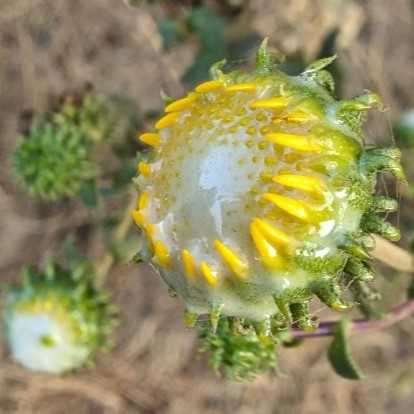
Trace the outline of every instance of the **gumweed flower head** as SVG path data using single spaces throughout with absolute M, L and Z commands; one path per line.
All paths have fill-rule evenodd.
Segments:
M 8 345 L 13 359 L 28 369 L 56 374 L 60 374 L 78 367 L 90 361 L 96 351 L 100 349 L 106 349 L 110 346 L 109 335 L 115 323 L 116 312 L 107 295 L 96 290 L 92 283 L 92 279 L 86 274 L 91 270 L 80 263 L 66 270 L 50 262 L 43 273 L 30 267 L 24 270 L 22 284 L 8 287 L 6 295 L 6 305 L 4 313 Z
M 223 73 L 219 64 L 211 69 L 212 79 L 199 85 L 185 97 L 168 104 L 163 117 L 156 122 L 154 131 L 142 134 L 139 139 L 152 149 L 138 164 L 139 176 L 134 180 L 139 193 L 138 206 L 131 216 L 146 235 L 147 243 L 141 254 L 142 260 L 150 262 L 172 291 L 185 301 L 185 325 L 192 327 L 200 314 L 210 314 L 212 329 L 216 329 L 220 317 L 227 317 L 232 333 L 242 333 L 250 326 L 262 340 L 275 340 L 279 332 L 295 326 L 311 332 L 318 322 L 308 311 L 309 301 L 316 296 L 334 311 L 347 311 L 354 303 L 344 299 L 345 286 L 364 286 L 374 277 L 370 253 L 374 247 L 373 232 L 395 242 L 400 236 L 399 229 L 387 221 L 380 213 L 397 209 L 396 200 L 375 194 L 377 171 L 388 171 L 398 179 L 404 178 L 400 162 L 400 152 L 397 148 L 369 147 L 364 144 L 362 125 L 368 109 L 382 106 L 378 95 L 367 92 L 351 100 L 339 101 L 333 97 L 334 84 L 330 74 L 324 69 L 334 58 L 321 59 L 310 65 L 299 76 L 290 76 L 278 70 L 273 54 L 267 50 L 265 40 L 257 53 L 256 70 L 247 73 L 235 72 Z
M 100 97 L 88 93 L 75 99 L 72 95 L 68 96 L 60 106 L 49 114 L 45 120 L 35 119 L 27 132 L 19 137 L 12 159 L 14 177 L 21 182 L 25 191 L 30 195 L 48 201 L 54 201 L 75 195 L 88 180 L 96 179 L 99 171 L 93 160 L 95 146 L 109 136 L 111 125 L 111 118 L 109 108 Z

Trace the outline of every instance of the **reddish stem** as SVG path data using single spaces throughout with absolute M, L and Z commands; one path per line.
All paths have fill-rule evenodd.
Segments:
M 351 323 L 349 333 L 351 334 L 368 331 L 378 330 L 387 328 L 401 321 L 414 313 L 414 299 L 412 299 L 391 310 L 383 319 L 375 320 L 370 320 L 362 319 L 356 320 Z M 292 329 L 294 338 L 298 339 L 313 338 L 332 335 L 334 327 L 337 325 L 338 321 L 329 321 L 325 322 L 321 322 L 318 328 L 314 332 L 310 333 L 305 332 L 297 328 Z

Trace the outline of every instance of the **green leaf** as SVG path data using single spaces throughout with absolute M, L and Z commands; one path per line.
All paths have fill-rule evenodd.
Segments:
M 221 58 L 225 57 L 226 47 L 223 24 L 217 15 L 209 7 L 195 7 L 189 12 L 187 19 L 187 23 L 189 30 L 197 36 L 203 48 L 207 49 L 210 53 L 214 53 Z
M 162 38 L 163 42 L 163 50 L 167 52 L 171 50 L 174 45 L 182 41 L 182 38 L 179 31 L 179 24 L 177 20 L 171 17 L 167 16 L 159 21 L 158 26 L 158 30 Z
M 91 179 L 84 182 L 81 188 L 79 189 L 78 194 L 79 197 L 86 207 L 93 209 L 97 209 L 100 203 L 100 199 L 98 195 L 97 183 L 96 179 Z
M 365 376 L 352 357 L 349 344 L 349 340 L 347 335 L 351 321 L 345 318 L 338 323 L 334 329 L 334 338 L 329 347 L 328 352 L 328 358 L 332 366 L 336 373 L 345 378 L 355 380 L 361 379 Z

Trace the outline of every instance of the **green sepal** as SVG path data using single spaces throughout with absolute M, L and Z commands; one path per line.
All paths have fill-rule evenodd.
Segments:
M 142 256 L 141 251 L 139 251 L 131 258 L 130 263 L 133 264 L 139 264 L 145 262 L 145 261 Z
M 215 303 L 213 304 L 212 304 L 210 312 L 210 319 L 213 333 L 214 332 L 216 332 L 217 327 L 221 311 L 224 305 L 225 304 Z
M 222 70 L 221 70 L 226 64 L 226 59 L 223 59 L 215 63 L 210 67 L 209 72 L 209 77 L 214 80 L 219 79 L 223 74 Z
M 333 330 L 334 338 L 328 349 L 328 358 L 335 372 L 346 379 L 357 380 L 364 378 L 364 374 L 352 357 L 349 343 L 348 334 L 351 322 L 349 319 L 345 318 L 338 322 L 338 323 Z
M 367 263 L 360 260 L 352 257 L 348 259 L 348 260 L 344 268 L 345 272 L 359 280 L 364 281 L 370 281 L 375 277 L 375 272 L 373 268 Z
M 301 303 L 292 303 L 290 306 L 291 313 L 293 318 L 293 323 L 298 325 L 303 331 L 310 333 L 315 331 L 318 325 L 318 318 L 309 315 L 308 302 L 303 302 Z
M 288 301 L 283 298 L 283 297 L 277 296 L 275 294 L 274 299 L 275 303 L 281 313 L 287 322 L 291 323 L 292 321 L 292 315 L 290 310 Z
M 270 317 L 253 323 L 253 327 L 259 340 L 264 343 L 273 342 Z
M 366 116 L 366 112 L 370 109 L 375 108 L 382 108 L 382 101 L 378 94 L 367 92 L 350 100 L 340 101 L 337 108 L 336 115 L 340 121 L 350 128 L 358 136 L 362 134 L 361 126 Z
M 262 42 L 257 52 L 256 57 L 256 71 L 259 73 L 270 73 L 274 71 L 274 68 L 277 63 L 282 63 L 285 59 L 284 55 L 276 52 L 270 52 L 267 47 L 268 43 L 268 38 L 265 38 Z
M 251 328 L 246 328 L 246 324 L 244 318 L 232 317 L 228 317 L 228 322 L 229 328 L 232 334 L 235 335 L 245 335 L 249 330 L 250 332 Z
M 339 312 L 343 312 L 348 310 L 352 308 L 353 304 L 349 302 L 345 301 L 341 299 L 342 292 L 340 287 L 338 283 L 328 277 L 322 277 L 316 281 L 312 284 L 311 288 L 315 295 L 324 303 L 334 310 Z
M 160 96 L 163 101 L 165 105 L 168 105 L 174 102 L 175 100 L 174 98 L 170 96 L 162 89 L 161 88 L 160 95 Z
M 376 242 L 374 237 L 369 233 L 363 233 L 359 235 L 358 240 L 362 247 L 368 252 L 374 250 L 376 246 Z
M 328 57 L 319 59 L 313 62 L 305 68 L 305 69 L 302 74 L 303 75 L 308 75 L 322 70 L 328 66 L 332 63 L 337 59 L 337 55 L 335 53 L 335 55 Z
M 374 195 L 372 201 L 372 207 L 373 211 L 378 212 L 393 212 L 397 210 L 398 208 L 398 204 L 397 200 L 394 199 L 389 197 L 377 195 Z
M 371 259 L 371 257 L 365 249 L 364 247 L 359 244 L 359 243 L 348 236 L 344 236 L 342 241 L 341 242 L 338 246 L 339 248 L 347 251 L 352 255 L 360 259 L 367 260 Z
M 401 151 L 397 148 L 386 148 L 374 147 L 362 151 L 360 157 L 360 169 L 363 174 L 368 175 L 381 171 L 387 171 L 394 175 L 397 179 L 405 181 L 406 178 L 400 163 L 401 155 Z
M 184 324 L 187 329 L 193 328 L 198 320 L 199 314 L 191 312 L 187 310 L 185 310 L 184 315 Z
M 383 218 L 371 211 L 367 211 L 363 216 L 361 220 L 361 227 L 364 231 L 373 233 L 378 234 L 382 236 L 391 241 L 400 241 L 401 235 L 399 228 L 393 225 Z
M 178 296 L 178 295 L 174 289 L 170 288 L 168 288 L 168 293 L 171 298 L 177 298 Z

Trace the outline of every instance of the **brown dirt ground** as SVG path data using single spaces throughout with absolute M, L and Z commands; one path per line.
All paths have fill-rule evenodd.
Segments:
M 206 368 L 206 359 L 196 357 L 195 332 L 183 330 L 181 302 L 167 296 L 165 287 L 147 268 L 121 264 L 112 268 L 108 284 L 121 311 L 121 323 L 117 331 L 117 345 L 111 353 L 98 357 L 95 369 L 82 369 L 60 378 L 26 371 L 11 361 L 4 346 L 0 350 L 0 413 L 81 414 L 196 414 L 232 413 L 249 414 L 374 413 L 378 414 L 411 412 L 414 404 L 414 339 L 412 319 L 391 329 L 353 339 L 355 355 L 369 376 L 364 381 L 354 382 L 341 379 L 332 372 L 325 358 L 328 341 L 324 339 L 309 341 L 298 349 L 282 349 L 279 353 L 282 376 L 265 375 L 250 383 L 234 383 L 218 378 Z M 159 5 L 130 8 L 120 0 L 0 0 L 0 231 L 0 286 L 16 279 L 23 263 L 39 264 L 59 253 L 63 236 L 72 232 L 82 235 L 84 250 L 93 257 L 100 257 L 103 248 L 98 235 L 88 224 L 93 218 L 79 204 L 48 207 L 28 199 L 11 180 L 9 154 L 14 147 L 19 115 L 24 108 L 35 108 L 41 113 L 47 106 L 49 97 L 91 81 L 99 91 L 110 94 L 122 94 L 136 102 L 140 114 L 161 107 L 160 90 L 177 97 L 185 91 L 179 81 L 180 75 L 190 63 L 196 47 L 191 41 L 166 54 L 162 52 L 156 22 L 165 11 Z M 379 92 L 391 110 L 368 124 L 368 136 L 390 140 L 389 122 L 401 111 L 414 106 L 414 19 L 410 0 L 392 0 L 356 2 L 339 0 L 303 0 L 283 1 L 251 0 L 240 27 L 245 27 L 246 21 L 260 36 L 269 36 L 271 44 L 287 54 L 303 49 L 308 60 L 315 56 L 324 37 L 334 28 L 341 30 L 337 46 L 340 61 L 345 71 L 344 96 L 351 96 L 366 88 Z M 391 292 L 399 291 L 395 281 L 386 285 Z M 230 36 L 238 36 L 236 28 Z

